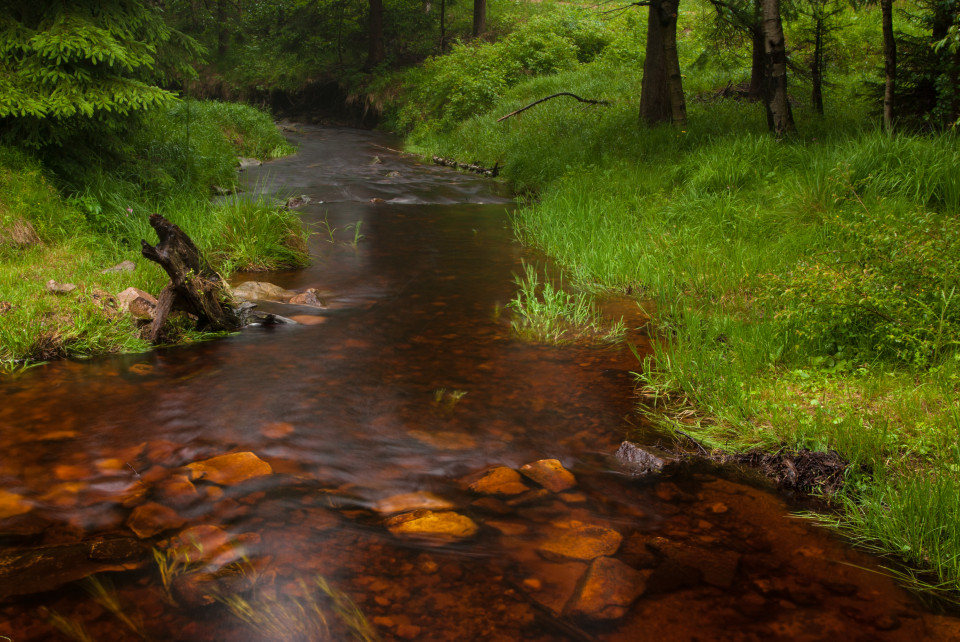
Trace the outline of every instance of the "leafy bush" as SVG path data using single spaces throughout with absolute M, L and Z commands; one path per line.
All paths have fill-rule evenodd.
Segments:
M 402 97 L 387 118 L 394 127 L 406 133 L 420 126 L 423 134 L 429 131 L 449 131 L 464 119 L 488 110 L 508 89 L 531 77 L 549 75 L 575 68 L 579 63 L 593 61 L 614 40 L 614 30 L 588 14 L 569 9 L 552 16 L 534 18 L 496 43 L 457 43 L 449 54 L 428 59 L 422 66 L 412 69 L 404 75 Z
M 871 360 L 878 357 L 923 366 L 935 363 L 948 348 L 957 349 L 960 332 L 960 278 L 955 269 L 960 260 L 960 231 L 951 217 L 899 207 L 876 214 L 869 210 L 835 212 L 829 226 L 837 237 L 836 249 L 816 253 L 785 274 L 768 278 L 765 302 L 776 311 L 776 317 L 790 338 L 814 352 Z

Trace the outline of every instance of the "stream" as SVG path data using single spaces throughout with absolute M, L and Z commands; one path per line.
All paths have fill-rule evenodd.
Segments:
M 394 150 L 401 143 L 385 133 L 305 127 L 293 136 L 301 152 L 246 172 L 248 188 L 313 199 L 299 210 L 310 231 L 311 266 L 303 270 L 238 275 L 233 282 L 267 281 L 296 292 L 315 288 L 323 306 L 262 303 L 260 308 L 298 320 L 298 325 L 251 327 L 223 339 L 148 353 L 47 364 L 0 383 L 0 640 L 480 640 L 959 640 L 960 620 L 928 610 L 881 571 L 880 562 L 791 514 L 788 500 L 739 471 L 689 462 L 652 475 L 636 475 L 613 456 L 626 438 L 636 439 L 635 357 L 626 346 L 547 346 L 521 342 L 512 332 L 508 309 L 523 262 L 544 263 L 514 240 L 509 218 L 512 196 L 496 182 L 421 163 Z M 629 338 L 641 352 L 650 349 L 643 334 L 633 330 Z M 623 305 L 629 328 L 639 324 L 639 313 Z

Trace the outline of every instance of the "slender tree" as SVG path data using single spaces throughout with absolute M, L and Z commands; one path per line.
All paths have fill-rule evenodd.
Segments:
M 762 22 L 767 69 L 764 98 L 769 129 L 779 137 L 794 131 L 795 127 L 787 91 L 787 60 L 779 0 L 763 0 Z
M 368 52 L 366 66 L 371 69 L 385 60 L 385 54 L 383 28 L 383 0 L 369 0 Z
M 751 78 L 747 96 L 751 100 L 760 100 L 763 96 L 765 80 L 766 58 L 764 48 L 761 13 L 762 13 L 761 0 L 709 0 L 716 13 L 716 27 L 719 33 L 731 30 L 743 37 L 749 39 L 751 50 Z
M 893 31 L 892 12 L 892 0 L 880 0 L 884 53 L 884 71 L 885 77 L 883 101 L 883 127 L 888 133 L 893 132 L 895 111 L 896 69 L 896 44 Z
M 646 55 L 641 89 L 640 112 L 640 120 L 648 124 L 670 122 L 681 127 L 686 124 L 686 108 L 679 63 L 676 40 L 677 16 L 679 0 L 650 0 L 649 5 Z

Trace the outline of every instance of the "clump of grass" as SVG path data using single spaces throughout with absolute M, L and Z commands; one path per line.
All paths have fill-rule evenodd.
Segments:
M 514 310 L 519 317 L 511 323 L 517 335 L 527 340 L 556 344 L 585 339 L 598 339 L 609 343 L 621 340 L 625 331 L 622 321 L 608 326 L 599 311 L 586 294 L 579 292 L 571 294 L 547 281 L 541 284 L 536 266 L 524 263 L 524 275 L 515 276 L 515 281 L 519 288 L 515 299 L 508 303 L 508 307 Z
M 348 595 L 334 588 L 322 576 L 316 575 L 310 584 L 300 579 L 297 583 L 299 594 L 279 596 L 264 592 L 259 592 L 249 599 L 240 595 L 218 596 L 217 600 L 224 605 L 237 618 L 265 639 L 288 640 L 322 640 L 343 639 L 331 632 L 334 620 L 344 626 L 351 638 L 365 642 L 373 642 L 380 639 L 375 629 Z

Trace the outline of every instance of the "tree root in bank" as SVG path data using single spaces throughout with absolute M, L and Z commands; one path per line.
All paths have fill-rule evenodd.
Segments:
M 753 450 L 741 454 L 731 455 L 721 455 L 718 459 L 723 463 L 735 463 L 753 467 L 777 483 L 778 487 L 809 493 L 814 492 L 828 496 L 836 493 L 843 487 L 845 472 L 850 464 L 834 451 L 811 451 L 806 448 L 795 452 L 782 450 L 775 453 Z

